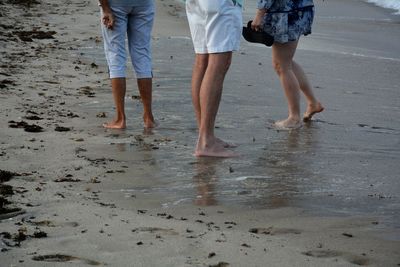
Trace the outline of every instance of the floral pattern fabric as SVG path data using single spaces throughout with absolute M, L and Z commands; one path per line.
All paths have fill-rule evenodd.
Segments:
M 311 33 L 312 26 L 314 15 L 314 9 L 313 0 L 258 0 L 258 8 L 267 10 L 263 20 L 263 30 L 274 37 L 276 43 L 285 43 L 291 41 L 295 41 L 299 39 L 301 35 L 307 35 Z

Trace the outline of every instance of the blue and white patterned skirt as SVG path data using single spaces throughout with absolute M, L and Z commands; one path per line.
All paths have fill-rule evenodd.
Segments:
M 312 25 L 314 16 L 314 7 L 310 7 L 302 10 L 291 11 L 287 12 L 275 12 L 267 13 L 264 17 L 263 30 L 270 35 L 274 36 L 275 42 L 282 43 L 286 43 L 291 41 L 295 41 L 299 39 L 301 35 L 306 35 L 311 34 Z

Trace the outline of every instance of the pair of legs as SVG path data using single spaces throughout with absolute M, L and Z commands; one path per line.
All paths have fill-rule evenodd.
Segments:
M 124 108 L 125 104 L 126 82 L 126 63 L 127 55 L 125 45 L 126 39 L 128 39 L 128 45 L 129 53 L 136 75 L 139 90 L 144 109 L 143 119 L 145 128 L 151 128 L 155 126 L 151 105 L 152 103 L 152 67 L 151 44 L 151 33 L 153 25 L 155 11 L 153 2 L 149 1 L 148 5 L 140 6 L 129 6 L 115 4 L 110 6 L 114 21 L 113 28 L 106 27 L 102 24 L 102 31 L 104 42 L 104 48 L 110 74 L 112 88 L 112 92 L 116 109 L 116 116 L 114 120 L 108 123 L 102 125 L 107 128 L 126 128 L 125 112 Z
M 125 104 L 126 82 L 126 78 L 111 78 L 112 91 L 113 97 L 116 109 L 116 115 L 113 121 L 103 124 L 104 128 L 122 129 L 126 128 Z M 140 78 L 142 79 L 137 79 L 137 83 L 139 90 L 144 109 L 143 118 L 145 128 L 153 128 L 155 125 L 154 118 L 152 112 L 152 78 Z
M 284 91 L 288 104 L 288 118 L 284 120 L 276 122 L 275 125 L 279 128 L 288 128 L 288 129 L 301 127 L 302 121 L 307 121 L 311 120 L 312 116 L 318 112 L 322 112 L 324 108 L 321 104 L 315 97 L 310 84 L 305 74 L 300 65 L 293 60 L 298 43 L 298 40 L 286 43 L 275 43 L 272 47 L 272 56 L 273 66 L 280 79 L 281 85 Z M 300 116 L 300 90 L 304 95 L 307 102 L 307 109 L 302 118 Z
M 224 53 L 200 54 L 196 54 L 193 68 L 192 79 L 192 101 L 196 116 L 199 133 L 197 143 L 195 150 L 195 156 L 228 157 L 236 156 L 236 154 L 226 148 L 230 145 L 215 136 L 214 131 L 215 125 L 215 121 L 219 106 L 222 94 L 224 78 L 230 66 L 232 58 L 232 52 L 222 52 Z

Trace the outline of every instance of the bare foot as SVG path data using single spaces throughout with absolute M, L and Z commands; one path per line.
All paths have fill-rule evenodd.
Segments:
M 143 117 L 144 128 L 153 128 L 157 127 L 157 124 L 155 120 L 154 119 L 153 114 L 150 113 L 150 115 L 144 114 Z
M 216 141 L 221 144 L 222 144 L 224 148 L 236 148 L 237 146 L 236 144 L 230 143 L 227 142 L 222 140 L 223 139 L 217 138 L 216 137 Z
M 304 114 L 303 117 L 303 121 L 306 122 L 310 121 L 315 114 L 318 113 L 322 112 L 324 109 L 325 108 L 321 105 L 322 104 L 318 102 L 315 104 L 308 105 L 307 110 Z
M 288 119 L 275 122 L 274 125 L 275 128 L 279 130 L 286 130 L 297 129 L 303 126 L 302 125 L 302 124 L 300 120 L 299 120 L 288 118 Z
M 144 124 L 145 128 L 154 128 L 158 126 L 158 123 L 154 121 L 148 120 L 143 122 L 145 123 Z
M 124 129 L 126 128 L 126 124 L 125 120 L 113 120 L 115 121 L 103 123 L 103 127 L 105 128 L 112 129 Z
M 158 125 L 155 121 L 153 117 L 154 116 L 144 116 L 143 119 L 144 123 L 144 127 L 147 128 L 154 128 L 158 126 Z
M 199 144 L 198 143 L 194 154 L 197 157 L 220 157 L 224 158 L 235 157 L 239 156 L 238 154 L 232 151 L 225 149 L 224 145 L 222 144 L 216 139 L 215 141 L 210 144 L 205 145 L 203 146 Z

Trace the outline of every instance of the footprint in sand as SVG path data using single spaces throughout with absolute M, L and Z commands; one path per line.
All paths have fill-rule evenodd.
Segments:
M 85 264 L 97 266 L 102 264 L 101 263 L 96 261 L 91 260 L 77 257 L 68 255 L 58 254 L 50 254 L 48 255 L 41 255 L 32 257 L 33 260 L 35 261 L 54 262 L 69 262 Z
M 274 235 L 293 234 L 301 234 L 302 231 L 297 229 L 285 228 L 279 228 L 270 227 L 266 228 L 253 228 L 249 230 L 249 232 L 257 234 Z
M 312 251 L 302 252 L 302 254 L 308 256 L 318 258 L 331 258 L 340 257 L 349 262 L 350 263 L 361 266 L 365 266 L 369 265 L 370 261 L 368 258 L 355 255 L 338 251 L 330 250 L 314 250 Z
M 141 232 L 154 233 L 170 235 L 178 235 L 178 232 L 174 231 L 173 229 L 169 229 L 153 227 L 140 227 L 132 230 L 132 232 Z

